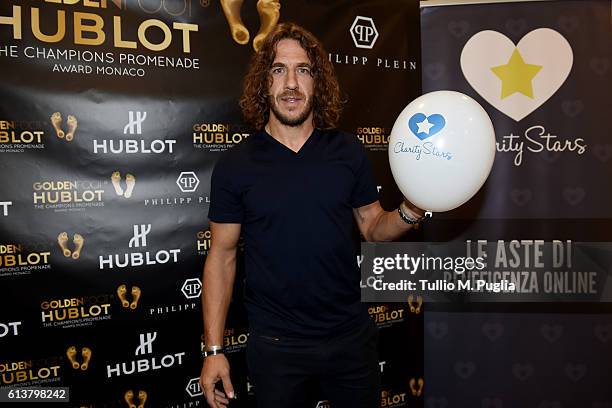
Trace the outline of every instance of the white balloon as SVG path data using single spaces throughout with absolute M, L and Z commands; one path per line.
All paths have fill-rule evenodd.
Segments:
M 474 196 L 487 179 L 492 167 L 496 150 L 493 124 L 486 112 L 475 100 L 461 93 L 452 91 L 436 91 L 422 95 L 407 105 L 399 115 L 393 127 L 389 141 L 389 160 L 392 173 L 400 190 L 408 200 L 420 208 L 428 211 L 439 212 L 448 211 L 461 205 Z

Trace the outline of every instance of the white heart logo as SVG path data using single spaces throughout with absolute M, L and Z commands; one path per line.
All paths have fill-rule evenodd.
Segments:
M 539 107 L 553 95 L 565 81 L 572 67 L 573 61 L 573 54 L 570 44 L 561 34 L 554 30 L 546 28 L 539 28 L 525 35 L 516 46 L 509 38 L 499 32 L 488 30 L 478 32 L 468 40 L 463 49 L 460 60 L 462 71 L 467 81 L 484 99 L 501 112 L 518 122 Z

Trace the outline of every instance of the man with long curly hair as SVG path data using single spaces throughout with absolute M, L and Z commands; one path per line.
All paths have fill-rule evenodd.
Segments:
M 380 207 L 376 186 L 365 151 L 354 136 L 336 130 L 342 103 L 338 84 L 324 48 L 313 35 L 295 24 L 285 23 L 277 26 L 264 41 L 259 52 L 255 54 L 246 77 L 240 105 L 245 118 L 257 131 L 225 155 L 216 165 L 211 179 L 211 205 L 209 214 L 212 243 L 203 272 L 203 308 L 206 351 L 200 381 L 208 402 L 213 408 L 224 407 L 235 395 L 229 374 L 229 364 L 223 353 L 223 333 L 235 275 L 237 246 L 240 235 L 244 237 L 246 279 L 245 298 L 250 330 L 246 353 L 250 379 L 254 386 L 259 407 L 270 408 L 312 407 L 311 400 L 319 389 L 335 408 L 374 408 L 380 405 L 380 385 L 376 327 L 360 300 L 359 273 L 352 238 L 354 218 L 362 235 L 369 241 L 395 240 L 422 218 L 424 212 L 404 201 L 397 211 L 387 212 Z M 221 380 L 223 391 L 214 387 Z

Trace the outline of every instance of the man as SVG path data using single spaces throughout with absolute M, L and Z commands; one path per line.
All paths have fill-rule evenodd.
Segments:
M 380 385 L 377 346 L 377 329 L 360 300 L 359 275 L 352 239 L 353 217 L 362 235 L 369 241 L 387 241 L 399 237 L 423 217 L 423 211 L 403 202 L 398 211 L 385 212 L 378 203 L 376 187 L 364 149 L 354 136 L 335 131 L 341 108 L 339 87 L 326 53 L 312 34 L 293 24 L 281 24 L 265 39 L 246 76 L 241 105 L 246 120 L 259 130 L 226 154 L 216 165 L 211 182 L 211 205 L 209 213 L 212 243 L 203 272 L 203 308 L 206 351 L 200 380 L 210 407 L 224 407 L 234 395 L 227 359 L 219 350 L 223 343 L 223 332 L 235 274 L 237 244 L 241 233 L 244 239 L 246 279 L 245 300 L 250 326 L 250 333 L 246 353 L 250 379 L 254 385 L 258 406 L 268 408 L 300 408 L 318 386 L 335 408 L 379 407 Z M 222 382 L 223 392 L 214 388 L 218 381 Z

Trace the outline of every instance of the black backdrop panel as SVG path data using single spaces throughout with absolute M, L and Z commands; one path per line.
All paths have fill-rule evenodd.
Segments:
M 207 219 L 210 173 L 220 154 L 248 137 L 252 130 L 243 125 L 237 102 L 260 20 L 256 2 L 245 2 L 240 13 L 251 38 L 245 45 L 234 41 L 220 2 L 204 0 L 118 0 L 58 1 L 5 1 L 0 4 L 0 170 L 5 177 L 0 190 L 0 386 L 70 386 L 72 407 L 128 407 L 127 400 L 150 407 L 206 406 L 197 382 L 201 367 L 201 271 L 211 242 Z M 296 21 L 321 38 L 335 67 L 347 100 L 341 126 L 364 142 L 376 174 L 384 207 L 393 208 L 401 199 L 389 172 L 386 149 L 388 134 L 398 112 L 420 93 L 420 53 L 418 2 L 381 0 L 377 1 L 280 1 L 280 21 Z M 374 304 L 369 311 L 380 327 L 380 352 L 383 387 L 381 406 L 418 406 L 422 399 L 422 310 L 405 304 Z M 242 302 L 241 262 L 224 339 L 230 350 L 233 382 L 240 396 L 233 406 L 254 406 L 255 391 L 248 379 L 243 355 L 249 328 Z M 329 406 L 324 395 L 312 394 L 313 406 Z M 419 231 L 406 239 L 417 239 Z

